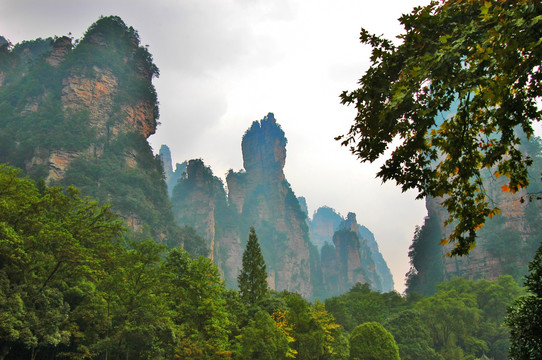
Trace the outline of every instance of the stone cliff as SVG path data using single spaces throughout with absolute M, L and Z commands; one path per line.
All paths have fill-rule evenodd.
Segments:
M 30 176 L 36 179 L 44 178 L 48 184 L 75 185 L 86 195 L 111 203 L 135 231 L 149 233 L 161 240 L 173 241 L 176 232 L 160 163 L 154 156 L 146 139 L 157 130 L 158 104 L 152 80 L 159 72 L 146 48 L 140 46 L 138 33 L 117 17 L 102 17 L 88 29 L 83 38 L 73 44 L 71 38 L 63 37 L 33 40 L 10 47 L 0 46 L 0 100 L 2 116 L 0 127 L 0 160 L 22 168 Z
M 332 244 L 333 235 L 339 228 L 344 219 L 331 208 L 326 206 L 321 207 L 314 213 L 313 218 L 310 222 L 310 237 L 313 244 L 315 244 L 320 251 L 326 243 Z
M 206 244 L 210 251 L 210 257 L 214 259 L 217 237 L 222 235 L 228 226 L 227 217 L 229 210 L 226 195 L 222 181 L 218 178 L 214 176 L 210 168 L 205 165 L 202 160 L 198 159 L 189 161 L 186 170 L 186 176 L 182 180 L 178 182 L 173 191 L 172 196 L 173 210 L 177 223 L 182 226 L 187 225 L 191 226 L 206 240 Z

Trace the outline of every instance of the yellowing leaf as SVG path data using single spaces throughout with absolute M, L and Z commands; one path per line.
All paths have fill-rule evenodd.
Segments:
M 501 214 L 501 212 L 499 208 L 496 208 L 492 210 L 488 215 L 488 216 L 490 219 L 494 216 L 500 214 Z
M 451 35 L 444 35 L 439 37 L 439 41 L 443 44 L 446 44 L 451 37 Z

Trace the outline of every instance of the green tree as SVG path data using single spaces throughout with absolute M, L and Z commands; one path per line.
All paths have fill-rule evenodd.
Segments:
M 429 330 L 431 347 L 446 359 L 460 359 L 465 353 L 480 356 L 488 350 L 487 343 L 479 337 L 480 323 L 482 312 L 478 307 L 475 295 L 470 292 L 461 292 L 456 289 L 438 291 L 434 296 L 420 300 L 414 308 L 418 310 L 425 325 Z
M 507 322 L 510 328 L 510 358 L 516 360 L 529 360 L 542 358 L 542 244 L 538 250 L 533 260 L 529 265 L 530 274 L 526 276 L 525 284 L 531 293 L 519 299 L 509 308 Z
M 398 347 L 391 333 L 384 328 L 380 323 L 374 322 L 369 322 L 357 326 L 353 331 L 350 340 L 350 360 L 400 360 Z
M 106 310 L 104 314 L 107 320 L 107 325 L 99 334 L 99 338 L 89 346 L 94 352 L 102 355 L 106 358 L 142 358 L 165 359 L 171 358 L 174 350 L 172 346 L 176 333 L 167 304 L 166 298 L 168 294 L 164 274 L 161 264 L 165 246 L 158 244 L 151 240 L 147 239 L 139 242 L 132 242 L 129 248 L 123 251 L 111 260 L 114 266 L 107 277 L 99 283 L 99 287 L 103 292 L 103 298 Z
M 81 199 L 77 190 L 71 187 L 64 189 L 57 187 L 43 188 L 41 194 L 30 179 L 19 177 L 20 171 L 0 164 L 0 349 L 1 356 L 7 355 L 12 347 L 30 351 L 28 358 L 34 359 L 38 351 L 61 345 L 67 346 L 72 338 L 80 338 L 81 315 L 95 293 L 92 289 L 94 284 L 107 275 L 108 262 L 118 253 L 122 224 L 108 206 L 101 206 L 87 198 Z
M 264 259 L 259 245 L 258 240 L 254 227 L 251 227 L 247 244 L 243 254 L 241 271 L 238 277 L 238 281 L 241 298 L 248 305 L 252 307 L 268 296 L 268 288 L 266 267 Z
M 391 146 L 397 146 L 377 174 L 385 181 L 394 179 L 404 190 L 417 189 L 420 198 L 426 196 L 443 197 L 443 205 L 448 210 L 449 218 L 446 223 L 454 226 L 450 236 L 442 241 L 456 243 L 451 255 L 465 255 L 475 244 L 476 232 L 487 218 L 499 213 L 499 209 L 490 203 L 482 183 L 483 173 L 508 178 L 501 190 L 514 192 L 529 185 L 527 168 L 533 161 L 517 148 L 523 131 L 529 138 L 533 133 L 532 122 L 540 120 L 542 109 L 536 104 L 542 95 L 540 59 L 542 55 L 540 36 L 542 2 L 527 0 L 446 0 L 433 2 L 399 18 L 407 33 L 399 36 L 399 45 L 361 30 L 361 42 L 372 46 L 371 66 L 360 80 L 360 89 L 341 94 L 342 103 L 356 105 L 357 115 L 348 133 L 337 138 L 363 162 L 377 160 Z
M 477 326 L 473 327 L 469 331 L 471 338 L 464 341 L 461 345 L 464 351 L 474 356 L 478 356 L 484 354 L 495 360 L 506 360 L 509 346 L 509 330 L 505 325 L 506 309 L 521 295 L 522 290 L 510 275 L 502 276 L 496 281 L 481 280 L 477 281 L 469 280 L 462 278 L 456 278 L 438 285 L 438 292 L 454 291 L 461 296 L 467 295 L 472 296 L 476 299 L 476 306 L 480 311 L 480 316 L 477 322 Z M 487 350 L 479 347 L 482 341 L 487 345 Z
M 392 314 L 403 310 L 406 306 L 406 300 L 401 295 L 394 291 L 386 293 L 381 293 L 371 290 L 367 284 L 362 284 L 358 283 L 348 292 L 336 297 L 329 298 L 325 302 L 326 309 L 332 314 L 339 324 L 343 326 L 345 330 L 350 332 L 357 326 L 363 323 L 375 321 L 382 323 Z
M 289 348 L 289 342 L 286 334 L 278 328 L 275 322 L 269 314 L 263 310 L 259 310 L 249 322 L 248 325 L 242 328 L 241 333 L 237 338 L 238 344 L 238 349 L 236 354 L 236 358 L 244 360 L 252 359 L 257 360 L 276 360 L 286 359 Z
M 409 309 L 394 315 L 387 319 L 383 326 L 392 334 L 398 346 L 401 360 L 416 360 L 420 359 L 429 360 L 442 360 L 441 356 L 437 354 L 430 344 L 431 338 L 429 330 L 424 323 L 420 315 L 417 311 Z
M 173 320 L 180 328 L 181 332 L 180 336 L 181 340 L 178 345 L 177 353 L 181 358 L 219 359 L 229 358 L 231 354 L 230 350 L 229 337 L 231 325 L 231 315 L 226 307 L 225 288 L 218 269 L 211 259 L 200 257 L 193 260 L 186 251 L 179 249 L 173 249 L 167 257 L 163 270 L 167 274 L 169 285 L 168 289 L 170 305 L 173 311 Z

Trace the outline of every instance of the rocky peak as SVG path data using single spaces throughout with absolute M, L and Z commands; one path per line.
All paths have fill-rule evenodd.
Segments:
M 157 97 L 151 78 L 158 75 L 158 70 L 152 61 L 152 57 L 146 48 L 139 45 L 139 36 L 132 27 L 127 27 L 121 19 L 114 16 L 101 18 L 89 28 L 82 40 L 78 43 L 71 54 L 69 68 L 65 70 L 68 75 L 62 80 L 62 102 L 65 108 L 75 111 L 88 111 L 92 128 L 96 129 L 99 136 L 103 136 L 110 140 L 127 133 L 140 133 L 146 138 L 155 133 L 158 119 L 158 106 Z M 53 65 L 59 63 L 71 46 L 71 39 L 64 37 L 57 40 L 47 61 Z
M 66 56 L 70 51 L 72 47 L 72 39 L 66 36 L 63 36 L 58 38 L 54 41 L 52 51 L 46 59 L 47 63 L 54 67 L 58 67 L 59 64 L 64 60 Z
M 175 218 L 180 225 L 189 225 L 195 228 L 197 232 L 203 236 L 210 251 L 211 259 L 215 254 L 215 244 L 217 228 L 217 218 L 227 210 L 226 195 L 222 181 L 213 174 L 211 169 L 200 159 L 189 160 L 186 170 L 186 176 L 174 187 L 171 199 Z
M 168 187 L 168 191 L 170 196 L 172 195 L 173 189 L 183 174 L 186 173 L 187 163 L 185 160 L 182 164 L 176 163 L 175 166 L 175 170 L 173 170 L 172 160 L 171 155 L 171 151 L 167 145 L 162 145 L 159 151 L 159 155 L 163 165 L 166 182 Z
M 331 244 L 333 235 L 343 221 L 342 217 L 331 208 L 326 206 L 321 207 L 314 213 L 312 221 L 310 223 L 310 235 L 312 242 L 320 251 L 326 243 Z
M 325 297 L 334 296 L 349 290 L 355 283 L 370 283 L 370 279 L 366 275 L 362 267 L 362 263 L 360 255 L 360 242 L 356 233 L 346 229 L 342 229 L 334 233 L 333 238 L 333 245 L 327 243 L 322 247 L 321 254 L 322 277 Z
M 244 167 L 247 172 L 258 178 L 271 182 L 284 180 L 285 178 L 283 171 L 286 157 L 286 145 L 287 141 L 283 131 L 277 123 L 272 112 L 270 113 L 259 121 L 254 121 L 251 127 L 244 135 L 242 141 L 242 148 Z
M 129 46 L 130 44 L 136 48 L 139 44 L 139 36 L 133 27 L 127 27 L 121 18 L 117 16 L 108 16 L 106 17 L 102 17 L 89 27 L 83 38 L 82 42 L 86 42 L 102 46 L 112 46 L 120 43 L 124 43 Z
M 160 148 L 159 152 L 159 156 L 162 162 L 166 179 L 172 176 L 173 170 L 171 155 L 171 151 L 167 145 L 162 145 Z
M 200 159 L 194 159 L 189 161 L 186 171 L 189 182 L 194 184 L 198 186 L 201 186 L 205 184 L 210 182 L 214 178 L 211 170 L 209 167 L 205 166 L 204 162 Z
M 358 231 L 359 226 L 357 222 L 356 215 L 355 213 L 349 212 L 347 215 L 346 219 L 344 221 L 341 225 L 341 229 L 343 229 L 357 233 L 359 230 Z

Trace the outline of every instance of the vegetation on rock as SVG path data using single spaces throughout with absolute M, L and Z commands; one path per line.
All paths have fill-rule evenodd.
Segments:
M 174 222 L 160 160 L 154 156 L 146 138 L 155 131 L 158 117 L 158 102 L 152 81 L 159 73 L 148 50 L 140 45 L 137 31 L 125 24 L 118 16 L 101 17 L 87 31 L 81 40 L 72 45 L 72 39 L 65 37 L 24 42 L 11 47 L 3 45 L 0 54 L 0 69 L 6 76 L 0 87 L 0 163 L 8 162 L 12 165 L 22 169 L 33 179 L 43 178 L 48 185 L 75 185 L 85 194 L 105 203 L 111 203 L 127 222 L 131 230 L 144 236 L 151 236 L 163 243 L 179 245 L 179 229 Z

